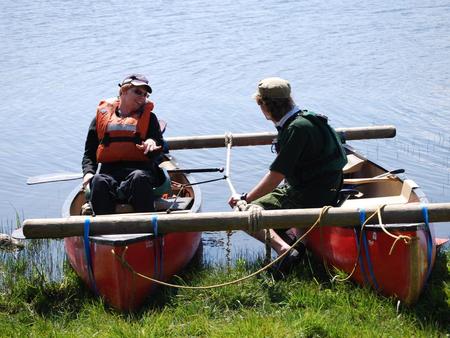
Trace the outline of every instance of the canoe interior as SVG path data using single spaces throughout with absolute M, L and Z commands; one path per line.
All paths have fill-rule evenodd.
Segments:
M 149 234 L 89 236 L 89 247 L 91 263 L 86 259 L 87 255 L 82 237 L 72 237 L 64 239 L 66 250 L 69 261 L 76 272 L 91 289 L 105 300 L 110 306 L 121 311 L 132 311 L 137 309 L 157 290 L 158 284 L 138 276 L 129 269 L 118 259 L 116 255 L 122 256 L 135 271 L 151 278 L 163 281 L 168 281 L 184 267 L 188 264 L 195 254 L 201 241 L 201 232 L 173 233 L 155 237 L 152 233 L 152 226 L 149 216 Z M 193 182 L 192 178 L 182 173 L 172 173 L 171 178 L 172 194 L 158 200 L 156 214 L 166 212 L 167 207 L 172 205 L 176 195 L 180 195 L 174 212 L 181 213 L 190 212 L 194 213 L 200 211 L 201 199 L 200 191 L 195 185 L 184 187 L 180 193 L 181 186 Z M 68 206 L 67 213 L 71 215 L 80 215 L 81 207 L 86 201 L 83 192 L 75 192 Z M 167 169 L 172 169 L 176 167 L 175 161 L 167 156 L 161 166 Z M 119 206 L 115 209 L 128 211 L 129 206 Z
M 356 263 L 356 269 L 352 276 L 353 280 L 360 284 L 372 287 L 384 295 L 396 298 L 408 304 L 414 303 L 419 297 L 434 263 L 436 250 L 434 229 L 432 224 L 418 223 L 420 224 L 389 224 L 385 228 L 392 236 L 386 233 L 380 225 L 371 226 L 364 229 L 335 227 L 314 229 L 306 240 L 306 245 L 313 253 L 327 264 L 350 274 Z M 345 186 L 359 191 L 363 194 L 360 198 L 355 197 L 349 198 L 342 206 L 363 208 L 389 204 L 426 203 L 426 197 L 418 185 L 403 174 L 390 179 L 358 185 Z M 348 157 L 354 160 L 356 168 L 351 169 L 349 164 L 346 169 L 345 178 L 371 178 L 386 173 L 385 169 L 370 161 L 354 151 L 351 147 L 346 147 Z M 396 241 L 395 236 L 405 236 L 406 241 L 402 239 Z

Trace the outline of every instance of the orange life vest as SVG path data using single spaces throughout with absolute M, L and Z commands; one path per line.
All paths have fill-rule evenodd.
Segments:
M 150 118 L 154 105 L 151 101 L 146 101 L 142 114 L 133 114 L 127 117 L 120 117 L 116 115 L 116 111 L 119 104 L 119 99 L 101 101 L 97 107 L 96 120 L 96 127 L 99 143 L 96 154 L 98 163 L 104 163 L 122 161 L 149 161 L 148 157 L 139 149 L 135 146 L 145 140 L 148 130 Z

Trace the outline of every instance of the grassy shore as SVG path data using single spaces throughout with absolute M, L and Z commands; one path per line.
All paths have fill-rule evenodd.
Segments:
M 450 252 L 441 252 L 426 288 L 418 303 L 412 307 L 399 306 L 395 300 L 385 298 L 366 288 L 359 287 L 350 282 L 332 283 L 320 264 L 307 261 L 285 279 L 276 281 L 270 274 L 266 273 L 242 283 L 222 288 L 202 291 L 168 289 L 164 288 L 137 313 L 123 315 L 109 308 L 87 290 L 70 268 L 65 265 L 63 277 L 56 281 L 49 281 L 48 274 L 38 260 L 31 257 L 49 246 L 48 241 L 40 241 L 27 248 L 28 254 L 2 254 L 0 262 L 0 336 L 10 337 L 35 336 L 77 337 L 81 336 L 120 337 L 168 337 L 179 336 L 226 337 L 235 336 L 258 337 L 341 337 L 378 336 L 401 337 L 437 337 L 448 336 L 450 329 Z M 238 278 L 248 274 L 259 267 L 259 262 L 247 263 L 241 258 L 233 268 L 193 265 L 173 282 L 178 283 L 185 281 L 190 285 L 209 285 Z

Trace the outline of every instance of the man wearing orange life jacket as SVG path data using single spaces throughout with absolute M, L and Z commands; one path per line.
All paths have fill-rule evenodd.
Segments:
M 138 74 L 133 74 L 126 77 L 119 86 L 119 97 L 102 101 L 97 108 L 96 116 L 91 123 L 88 132 L 82 164 L 84 186 L 90 185 L 91 194 L 90 201 L 95 214 L 105 214 L 114 213 L 115 205 L 118 201 L 131 204 L 137 212 L 154 211 L 153 188 L 159 186 L 164 180 L 164 174 L 158 166 L 157 159 L 161 152 L 164 143 L 157 116 L 152 112 L 154 104 L 146 98 L 152 91 L 145 76 Z M 100 168 L 97 172 L 100 163 Z

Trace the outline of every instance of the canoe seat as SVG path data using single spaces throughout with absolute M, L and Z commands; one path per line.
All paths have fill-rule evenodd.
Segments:
M 180 210 L 184 210 L 188 209 L 193 199 L 192 197 L 178 197 L 175 202 L 175 197 L 171 198 L 155 198 L 155 211 L 164 211 L 170 208 L 171 211 Z M 135 212 L 133 208 L 130 204 L 117 204 L 115 211 L 117 213 L 131 213 Z
M 178 197 L 175 202 L 175 198 L 174 197 L 172 198 L 159 198 L 155 200 L 155 210 L 158 211 L 164 211 L 170 208 L 172 210 L 185 210 L 189 208 L 194 198 L 190 197 Z
M 377 197 L 361 198 L 349 199 L 345 201 L 342 205 L 344 207 L 361 208 L 370 207 L 374 207 L 386 204 L 388 205 L 395 204 L 405 204 L 409 202 L 413 189 L 417 188 L 418 186 L 414 181 L 410 180 L 405 180 L 403 183 L 401 192 L 397 195 Z
M 338 200 L 336 204 L 337 207 L 341 206 L 351 197 L 357 197 L 361 195 L 361 194 L 362 193 L 355 189 L 342 189 L 339 191 L 339 195 Z
M 155 198 L 155 211 L 165 211 L 170 208 L 171 211 L 180 210 L 185 210 L 189 208 L 193 200 L 193 197 L 178 197 L 175 202 L 175 198 Z M 134 208 L 129 204 L 125 204 L 119 203 L 121 204 L 116 204 L 115 213 L 121 214 L 122 213 L 134 213 Z M 81 214 L 84 215 L 92 215 L 92 211 L 89 205 L 89 203 L 85 203 L 82 207 Z
M 358 157 L 353 154 L 351 154 L 347 155 L 347 157 L 348 163 L 344 166 L 343 171 L 344 174 L 349 174 L 354 173 L 359 171 L 365 162 L 366 161 Z
M 153 194 L 156 198 L 155 203 L 156 205 L 156 200 L 162 200 L 161 196 L 166 195 L 172 195 L 171 183 L 171 179 L 168 173 L 168 170 L 164 168 L 161 168 L 163 172 L 164 176 L 164 181 L 160 186 L 153 188 Z M 115 213 L 134 213 L 134 208 L 130 204 L 122 203 L 117 203 L 115 209 Z M 91 215 L 92 211 L 89 203 L 85 203 L 81 208 L 81 215 Z M 90 189 L 88 185 L 84 190 L 86 200 L 90 200 Z M 178 210 L 177 206 L 173 206 L 173 210 Z M 158 210 L 157 208 L 154 209 Z

